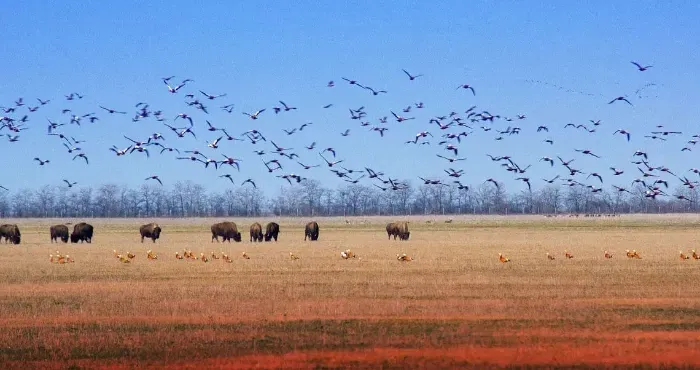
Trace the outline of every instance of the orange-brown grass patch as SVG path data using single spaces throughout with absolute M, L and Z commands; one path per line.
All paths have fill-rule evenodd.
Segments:
M 507 367 L 640 367 L 700 366 L 700 286 L 700 262 L 679 260 L 677 251 L 695 248 L 697 219 L 667 216 L 659 219 L 632 217 L 594 220 L 454 217 L 450 223 L 410 217 L 411 241 L 389 241 L 383 228 L 390 218 L 318 219 L 322 231 L 319 242 L 303 242 L 304 219 L 281 219 L 280 242 L 248 243 L 247 233 L 251 220 L 236 220 L 245 240 L 240 243 L 211 243 L 208 226 L 219 219 L 157 220 L 164 230 L 160 240 L 141 244 L 137 228 L 147 220 L 96 220 L 93 244 L 49 244 L 48 227 L 57 220 L 14 220 L 22 230 L 22 245 L 0 245 L 0 328 L 0 364 L 3 368 L 22 367 L 61 368 L 71 367 L 270 368 L 365 367 L 382 368 Z M 233 260 L 177 260 L 174 255 L 190 249 L 195 256 L 226 253 Z M 75 264 L 50 264 L 48 256 L 57 250 L 76 259 Z M 130 264 L 119 262 L 112 250 L 137 254 Z M 350 249 L 361 258 L 344 260 L 339 252 Z M 625 249 L 638 251 L 643 259 L 627 259 Z M 413 262 L 397 262 L 399 252 L 412 256 Z M 145 258 L 148 248 L 158 255 L 157 261 Z M 499 263 L 498 252 L 508 256 L 510 263 Z M 604 250 L 614 253 L 613 259 L 604 259 Z M 573 259 L 563 258 L 566 249 L 574 255 Z M 289 259 L 290 251 L 300 259 Z M 557 258 L 548 261 L 546 252 Z M 244 250 L 251 259 L 240 257 Z

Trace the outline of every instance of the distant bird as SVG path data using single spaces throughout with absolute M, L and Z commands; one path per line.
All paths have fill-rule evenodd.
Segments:
M 145 179 L 146 180 L 155 180 L 159 182 L 161 186 L 162 184 L 163 186 L 163 184 L 161 180 L 158 175 L 152 175 L 154 176 L 150 176 Z
M 38 161 L 39 163 L 39 165 L 44 166 L 42 165 L 50 163 L 50 160 L 46 159 L 48 160 L 42 160 L 37 157 L 36 157 L 32 160 Z
M 466 89 L 470 89 L 474 96 L 475 96 L 475 91 L 473 87 L 471 85 L 467 84 L 462 84 L 457 87 L 457 90 L 461 89 L 459 88 Z
M 250 183 L 254 188 L 258 188 L 257 187 L 255 183 L 252 179 L 247 179 L 241 183 L 241 186 L 245 184 L 246 183 Z
M 217 98 L 224 97 L 227 95 L 226 93 L 218 95 L 212 95 L 208 94 L 201 90 L 199 90 L 199 92 L 210 100 L 213 100 Z
M 174 87 L 173 87 L 166 81 L 164 81 L 165 85 L 167 86 L 168 90 L 171 94 L 173 94 L 177 93 L 179 89 L 180 89 L 186 85 L 186 83 L 184 82 Z M 69 99 L 67 100 L 71 100 L 73 99 Z
M 623 129 L 617 129 L 613 134 L 613 135 L 619 133 L 627 136 L 627 141 L 630 141 L 630 133 L 627 131 Z
M 545 157 L 540 158 L 540 161 L 545 161 L 550 163 L 550 166 L 553 166 L 554 164 L 554 162 L 552 158 L 548 157 L 545 156 Z
M 409 80 L 413 81 L 414 80 L 419 77 L 423 76 L 422 74 L 416 75 L 412 75 L 407 71 L 404 69 L 401 70 L 408 76 Z
M 413 258 L 404 253 L 405 254 L 397 254 L 397 259 L 398 261 L 407 262 L 413 261 Z
M 69 188 L 71 188 L 75 185 L 77 185 L 77 182 L 69 182 L 69 181 L 64 179 L 63 181 L 67 184 Z
M 601 183 L 603 183 L 603 179 L 602 178 L 598 173 L 594 172 L 590 173 L 587 177 L 587 179 L 592 176 L 598 178 Z
M 337 161 L 333 161 L 333 162 L 327 160 L 322 154 L 323 153 L 319 153 L 319 154 L 324 160 L 327 163 L 328 167 L 333 167 L 335 165 L 340 163 L 344 161 L 344 160 Z
M 290 259 L 293 260 L 299 260 L 300 258 L 293 253 L 294 252 L 289 252 Z
M 223 137 L 223 136 L 220 137 L 211 142 L 207 145 L 209 148 L 216 149 L 218 148 L 218 144 Z
M 528 189 L 531 191 L 532 190 L 531 187 L 531 183 L 529 182 L 529 178 L 521 177 L 517 178 L 516 179 L 516 180 L 520 180 L 524 182 L 528 185 Z
M 108 108 L 100 105 L 99 107 L 104 110 L 111 114 L 127 114 L 127 112 L 119 111 L 118 111 L 114 109 Z
M 73 157 L 73 161 L 74 160 L 79 157 L 84 159 L 86 162 L 86 164 L 89 164 L 88 158 L 84 153 L 80 153 L 76 155 Z
M 330 81 L 327 83 L 327 87 L 333 87 L 335 86 L 334 81 L 330 80 L 332 81 Z
M 605 252 L 604 250 L 604 258 L 609 259 L 610 259 L 614 256 L 606 250 Z
M 383 90 L 375 90 L 372 88 L 368 86 L 363 88 L 371 91 L 374 96 L 376 96 L 380 93 L 387 93 L 387 91 Z
M 639 63 L 632 61 L 630 62 L 635 65 L 639 71 L 645 71 L 649 68 L 653 67 L 652 65 L 644 66 L 640 65 Z
M 553 178 L 549 180 L 548 179 L 544 179 L 542 180 L 550 184 L 554 183 L 554 181 L 556 181 L 560 176 L 558 175 Z
M 574 257 L 572 253 L 566 250 L 565 251 L 565 258 L 569 259 L 573 259 Z
M 341 78 L 346 81 L 351 85 L 358 85 L 357 81 L 356 80 L 352 80 L 344 77 Z
M 241 113 L 248 116 L 252 119 L 255 120 L 257 120 L 259 115 L 260 114 L 266 110 L 264 109 L 260 109 L 252 114 L 244 112 Z
M 467 159 L 465 158 L 451 158 L 440 155 L 441 154 L 436 154 L 436 156 L 442 158 L 446 160 L 450 163 L 452 163 L 456 161 L 463 161 Z
M 296 110 L 298 108 L 294 107 L 288 106 L 285 102 L 281 101 L 278 102 L 284 107 L 284 111 Z
M 611 104 L 617 101 L 624 101 L 628 103 L 629 105 L 633 106 L 633 104 L 628 101 L 625 97 L 621 96 L 619 96 L 610 101 L 608 104 Z
M 499 253 L 499 261 L 503 263 L 506 263 L 511 261 L 510 259 L 505 257 L 502 253 Z
M 307 170 L 313 168 L 321 166 L 319 165 L 306 165 L 302 163 L 297 161 L 297 163 L 303 167 L 303 168 Z
M 575 149 L 576 152 L 579 152 L 584 154 L 594 156 L 592 157 L 600 158 L 599 156 L 593 153 L 592 152 L 592 151 L 586 149 L 580 150 L 582 149 Z
M 690 258 L 691 257 L 686 255 L 682 252 L 684 251 L 679 251 L 681 261 L 682 260 L 689 260 Z
M 408 120 L 412 120 L 416 118 L 414 117 L 408 117 L 410 118 L 403 117 L 398 115 L 392 111 L 390 111 L 391 113 L 395 118 L 397 122 L 403 122 Z
M 496 187 L 498 189 L 500 189 L 499 185 L 497 181 L 491 178 L 490 178 L 485 181 L 485 182 L 489 182 L 493 183 Z
M 548 259 L 549 260 L 551 261 L 556 259 L 555 258 L 555 257 L 549 253 L 546 253 L 546 255 Z

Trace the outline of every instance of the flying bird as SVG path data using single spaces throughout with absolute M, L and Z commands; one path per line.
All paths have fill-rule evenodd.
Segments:
M 620 96 L 619 96 L 610 101 L 608 104 L 611 104 L 617 101 L 624 101 L 628 103 L 628 104 L 632 106 L 634 105 L 625 98 L 626 97 Z
M 67 184 L 69 188 L 71 188 L 75 185 L 77 185 L 77 182 L 69 182 L 69 181 L 64 179 L 63 181 Z
M 252 114 L 244 112 L 241 113 L 248 116 L 252 119 L 255 120 L 257 120 L 259 115 L 260 114 L 266 110 L 264 109 L 260 109 Z
M 645 71 L 649 68 L 653 67 L 652 65 L 644 66 L 643 66 L 636 62 L 632 61 L 631 62 L 632 64 L 636 66 L 639 71 Z
M 419 77 L 423 76 L 423 74 L 413 75 L 412 75 L 407 71 L 404 69 L 401 70 L 408 76 L 409 80 L 413 81 L 414 80 Z
M 457 90 L 461 89 L 459 88 L 466 89 L 470 89 L 474 96 L 475 96 L 475 91 L 473 87 L 471 85 L 467 84 L 462 84 L 457 87 Z
M 163 184 L 161 180 L 158 175 L 154 175 L 146 178 L 145 181 L 150 180 L 155 180 L 159 182 L 161 186 Z

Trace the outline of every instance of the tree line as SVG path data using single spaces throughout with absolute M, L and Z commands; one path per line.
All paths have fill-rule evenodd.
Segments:
M 594 193 L 582 186 L 565 187 L 552 185 L 534 191 L 506 192 L 505 185 L 480 184 L 468 189 L 437 185 L 412 185 L 408 180 L 406 188 L 394 191 L 360 184 L 351 184 L 332 189 L 323 186 L 319 181 L 310 179 L 298 184 L 280 187 L 276 195 L 270 197 L 254 187 L 239 187 L 218 192 L 208 190 L 203 186 L 190 181 L 179 182 L 170 187 L 151 184 L 144 184 L 137 188 L 114 184 L 106 184 L 96 187 L 67 188 L 46 185 L 37 189 L 27 188 L 0 194 L 0 217 L 34 218 L 49 217 L 83 217 L 106 218 L 153 217 L 249 217 L 270 215 L 285 216 L 349 216 L 474 214 L 554 214 L 567 213 L 590 214 L 647 213 L 675 213 L 698 212 L 698 190 L 681 187 L 667 191 L 669 196 L 652 199 L 646 197 L 642 186 L 630 188 L 630 192 L 604 191 Z M 682 195 L 689 200 L 676 199 L 673 195 Z

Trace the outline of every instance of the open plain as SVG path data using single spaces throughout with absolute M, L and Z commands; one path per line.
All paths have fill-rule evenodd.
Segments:
M 316 218 L 322 231 L 318 242 L 303 242 L 305 219 L 233 219 L 242 231 L 243 243 L 211 243 L 210 225 L 219 219 L 84 220 L 96 226 L 93 244 L 50 244 L 48 229 L 54 223 L 83 220 L 4 220 L 19 225 L 23 235 L 21 245 L 0 245 L 0 368 L 131 368 L 136 367 L 201 368 L 415 368 L 476 367 L 481 368 L 700 367 L 700 260 L 681 260 L 678 253 L 698 246 L 700 217 L 670 215 L 603 218 L 486 217 L 422 218 Z M 248 243 L 248 226 L 253 222 L 279 221 L 281 228 L 279 242 Z M 394 220 L 410 220 L 410 241 L 388 240 L 383 226 Z M 164 228 L 161 240 L 141 244 L 137 227 L 154 220 Z M 186 249 L 207 255 L 226 253 L 234 259 L 230 264 L 220 260 L 177 260 L 173 255 Z M 74 258 L 76 263 L 52 264 L 48 258 L 58 250 Z M 120 263 L 112 250 L 137 254 L 131 263 Z M 360 258 L 343 260 L 339 253 L 350 248 Z M 626 249 L 637 250 L 642 259 L 626 258 Z M 407 253 L 414 261 L 397 262 L 398 253 Z M 145 258 L 148 248 L 158 255 L 157 261 Z M 507 263 L 499 263 L 499 252 L 512 260 Z M 605 249 L 613 254 L 612 260 L 603 258 Z M 575 256 L 566 260 L 565 249 Z M 300 257 L 292 261 L 289 251 Z M 251 259 L 240 258 L 244 251 Z

